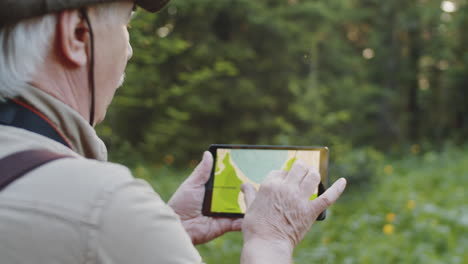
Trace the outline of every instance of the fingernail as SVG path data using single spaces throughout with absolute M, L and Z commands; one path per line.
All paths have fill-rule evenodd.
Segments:
M 244 194 L 245 192 L 246 185 L 244 182 L 241 186 L 241 190 Z
M 205 151 L 202 158 L 202 161 L 204 161 L 208 158 L 209 152 L 207 151 Z
M 339 183 L 338 187 L 341 193 L 342 192 L 343 192 L 346 186 L 347 182 L 345 178 L 341 178 L 339 179 Z

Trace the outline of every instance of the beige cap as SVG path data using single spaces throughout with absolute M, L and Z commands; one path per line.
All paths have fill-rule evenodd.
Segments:
M 101 3 L 123 1 L 121 0 L 0 0 L 0 28 L 8 24 L 13 24 L 21 20 L 64 10 L 78 8 Z M 136 4 L 146 10 L 152 12 L 156 12 L 163 8 L 170 0 L 135 0 Z

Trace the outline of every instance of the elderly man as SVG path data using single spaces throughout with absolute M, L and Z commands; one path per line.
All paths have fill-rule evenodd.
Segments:
M 116 89 L 122 84 L 126 65 L 132 54 L 127 26 L 130 21 L 135 4 L 151 12 L 159 11 L 169 0 L 140 0 L 132 1 L 102 0 L 0 0 L 0 254 L 0 263 L 201 263 L 202 259 L 193 244 L 205 243 L 229 231 L 243 230 L 244 240 L 241 263 L 290 263 L 295 245 L 301 240 L 320 212 L 336 201 L 345 188 L 346 180 L 339 180 L 314 202 L 308 199 L 320 180 L 317 170 L 297 161 L 290 172 L 276 171 L 270 173 L 257 194 L 251 186 L 242 186 L 249 208 L 243 221 L 239 220 L 206 217 L 200 214 L 205 185 L 214 160 L 209 153 L 205 153 L 202 161 L 192 174 L 180 187 L 166 205 L 146 182 L 135 179 L 127 168 L 107 162 L 106 148 L 95 132 L 94 125 L 103 120 Z

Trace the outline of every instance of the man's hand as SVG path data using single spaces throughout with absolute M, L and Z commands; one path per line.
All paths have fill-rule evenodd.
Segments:
M 336 201 L 345 189 L 346 179 L 340 179 L 319 197 L 312 201 L 309 199 L 320 182 L 320 175 L 317 169 L 307 165 L 301 161 L 296 161 L 290 171 L 274 171 L 269 174 L 260 187 L 255 199 L 252 200 L 251 194 L 255 192 L 252 186 L 246 185 L 242 186 L 247 201 L 248 207 L 243 223 L 244 245 L 242 256 L 242 263 L 291 263 L 293 249 L 303 238 L 320 213 Z
M 222 218 L 215 218 L 203 216 L 201 212 L 205 191 L 205 184 L 209 179 L 213 163 L 213 158 L 210 152 L 206 151 L 201 162 L 194 171 L 178 189 L 168 203 L 180 217 L 183 225 L 190 236 L 194 244 L 200 244 L 205 243 L 230 231 L 237 231 L 241 230 L 242 223 L 242 219 Z

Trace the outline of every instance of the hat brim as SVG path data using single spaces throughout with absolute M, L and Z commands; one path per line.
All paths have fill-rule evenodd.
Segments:
M 165 6 L 167 5 L 167 3 L 171 0 L 135 0 L 135 2 L 137 5 L 150 12 L 156 12 L 160 10 Z
M 120 0 L 44 0 L 0 0 L 0 28 L 6 25 L 15 23 L 21 20 L 39 16 L 68 9 L 78 8 L 86 6 L 101 3 L 116 2 Z M 162 9 L 171 0 L 135 0 L 136 5 L 150 12 L 156 12 Z

